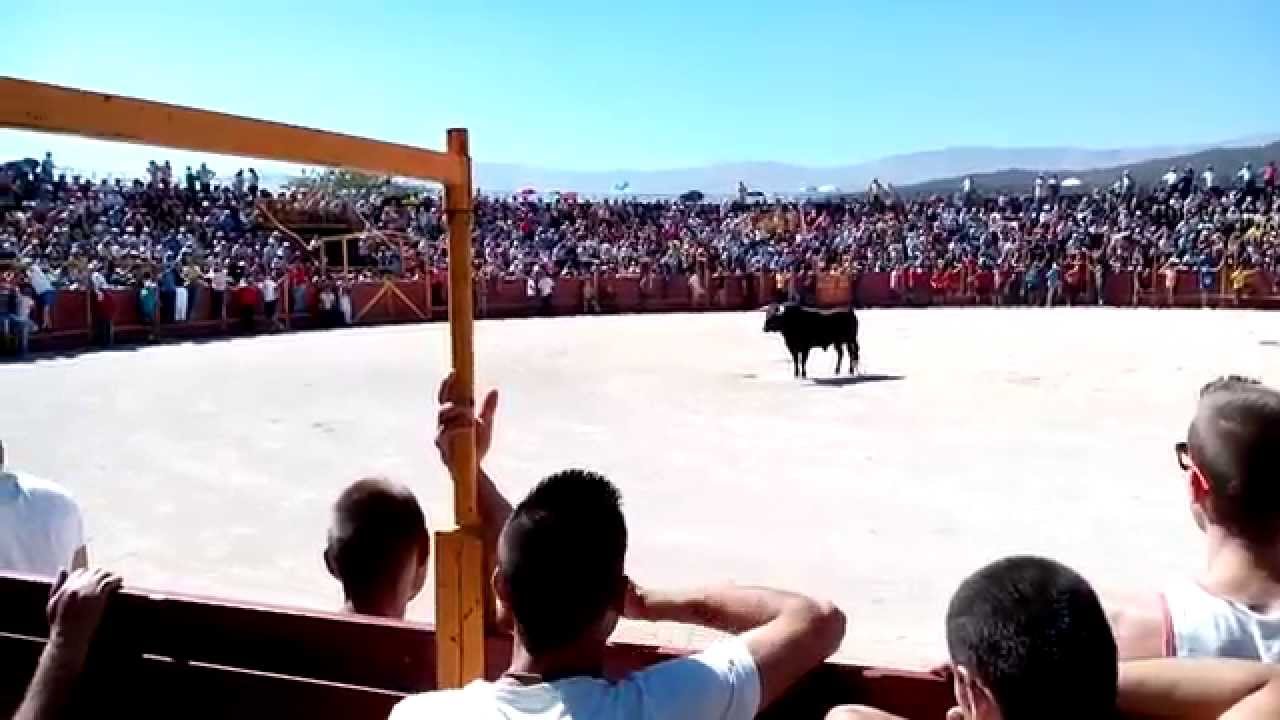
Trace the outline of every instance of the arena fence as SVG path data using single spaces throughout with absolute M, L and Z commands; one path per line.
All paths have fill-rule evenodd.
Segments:
M 685 276 L 619 276 L 600 279 L 596 293 L 599 313 L 677 312 L 756 309 L 785 295 L 786 280 L 771 273 L 727 275 L 703 285 L 712 289 L 696 296 Z M 1280 309 L 1273 278 L 1260 270 L 1239 292 L 1229 288 L 1201 289 L 1197 272 L 1151 273 L 1137 283 L 1133 272 L 1123 271 L 1105 277 L 1100 304 L 1094 282 L 1056 299 L 1055 304 L 1099 304 L 1117 307 L 1211 307 Z M 235 287 L 227 292 L 222 314 L 215 318 L 213 295 L 207 287 L 199 289 L 184 321 L 174 322 L 160 313 L 154 323 L 144 323 L 137 290 L 111 290 L 109 305 L 117 342 L 200 337 L 245 331 L 238 321 L 244 303 Z M 894 307 L 935 305 L 964 306 L 997 304 L 993 293 L 964 289 L 937 291 L 927 283 L 914 287 L 908 281 L 895 288 L 889 273 L 875 272 L 856 276 L 830 274 L 818 276 L 811 300 L 822 307 Z M 351 323 L 357 326 L 445 319 L 449 305 L 447 285 L 442 278 L 427 278 L 416 280 L 389 279 L 378 282 L 359 282 L 350 286 Z M 568 316 L 596 312 L 596 305 L 588 305 L 582 278 L 558 279 L 548 306 L 527 294 L 525 280 L 497 278 L 477 286 L 474 298 L 480 317 L 507 318 L 546 315 Z M 93 310 L 86 291 L 61 291 L 55 301 L 52 330 L 36 334 L 30 342 L 34 350 L 72 350 L 90 347 L 94 341 Z M 330 315 L 322 314 L 316 286 L 306 286 L 303 313 L 290 306 L 293 292 L 283 283 L 279 289 L 278 318 L 281 328 L 302 329 L 347 324 L 336 302 Z M 269 329 L 260 298 L 252 299 L 256 332 Z M 1011 281 L 1021 285 L 1021 275 Z
M 439 635 L 430 625 L 306 611 L 128 589 L 110 602 L 68 716 L 78 717 L 104 707 L 125 708 L 129 717 L 171 717 L 180 708 L 181 715 L 202 718 L 342 717 L 357 720 L 383 720 L 396 702 L 408 694 L 437 687 L 436 643 Z M 818 720 L 835 704 L 858 703 L 872 705 L 911 719 L 932 720 L 943 717 L 952 703 L 950 683 L 934 675 L 830 663 L 814 671 L 759 717 L 769 720 Z M 50 585 L 45 579 L 0 575 L 0 706 L 0 717 L 15 711 L 48 635 L 44 611 Z M 614 678 L 680 654 L 677 650 L 615 643 L 606 657 L 606 673 Z M 486 641 L 484 676 L 496 680 L 505 669 L 512 649 L 509 636 L 490 635 Z

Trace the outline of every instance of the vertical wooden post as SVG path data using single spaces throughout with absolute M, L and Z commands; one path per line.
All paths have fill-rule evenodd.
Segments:
M 454 483 L 454 513 L 457 529 L 436 534 L 436 604 L 437 688 L 459 687 L 484 674 L 484 576 L 481 522 L 477 502 L 475 444 L 472 432 L 458 435 L 453 452 L 454 462 L 450 469 Z M 471 255 L 472 241 L 472 187 L 468 137 L 466 129 L 450 129 L 447 133 L 447 153 L 460 161 L 463 168 L 462 181 L 445 184 L 445 203 L 449 232 L 449 268 L 448 306 L 453 368 L 457 390 L 466 401 L 474 401 L 473 310 Z

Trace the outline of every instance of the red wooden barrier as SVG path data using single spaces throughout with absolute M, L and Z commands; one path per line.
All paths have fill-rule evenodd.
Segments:
M 127 589 L 110 602 L 94 646 L 85 680 L 76 692 L 96 707 L 129 707 L 129 716 L 171 716 L 175 706 L 197 717 L 328 717 L 383 718 L 402 694 L 433 689 L 435 682 L 434 630 L 426 625 L 242 604 L 217 599 L 170 596 Z M 833 704 L 870 703 L 909 718 L 937 720 L 951 704 L 950 685 L 937 678 L 909 672 L 828 664 L 810 674 L 760 717 L 783 719 L 821 718 Z M 0 668 L 0 714 L 12 712 L 27 684 L 47 629 L 44 618 L 48 581 L 0 575 Z M 606 655 L 606 674 L 615 678 L 680 654 L 671 650 L 631 644 L 614 644 Z M 493 637 L 488 641 L 486 677 L 496 678 L 504 671 L 512 652 L 509 637 Z
M 583 312 L 582 292 L 582 281 L 577 278 L 558 278 L 555 283 L 552 298 L 552 306 L 556 315 L 566 315 L 579 314 Z
M 896 302 L 890 289 L 890 278 L 889 273 L 881 272 L 873 272 L 860 275 L 858 283 L 858 303 L 864 306 L 879 307 L 892 305 Z
M 605 307 L 620 312 L 635 312 L 640 304 L 640 290 L 639 285 L 640 277 L 628 275 L 626 276 L 619 276 L 605 282 L 606 287 L 608 290 L 605 301 Z
M 777 277 L 772 273 L 724 276 L 722 292 L 715 290 L 721 281 L 713 277 L 706 285 L 707 298 L 695 308 L 687 276 L 648 276 L 649 292 L 641 292 L 641 276 L 602 277 L 599 300 L 604 312 L 682 311 L 708 309 L 753 309 L 773 302 Z M 912 304 L 975 304 L 973 296 L 941 296 L 930 288 L 931 273 L 905 273 L 901 290 L 891 290 L 889 272 L 868 272 L 852 278 L 844 274 L 823 274 L 816 281 L 816 302 L 825 307 L 847 307 L 855 291 L 859 306 L 888 307 Z M 352 305 L 359 325 L 419 321 L 427 317 L 443 319 L 447 309 L 430 296 L 425 280 L 399 280 L 387 287 L 381 282 L 355 283 L 351 289 Z M 55 304 L 53 333 L 36 333 L 31 340 L 34 350 L 83 347 L 90 341 L 88 293 L 84 291 L 62 291 Z M 525 279 L 501 278 L 490 281 L 486 317 L 524 317 L 541 313 L 539 300 L 528 297 Z M 1203 302 L 1222 307 L 1237 307 L 1230 275 L 1218 278 L 1218 289 L 1202 295 L 1197 271 L 1177 272 L 1173 305 L 1198 308 Z M 212 291 L 202 286 L 185 322 L 160 324 L 159 337 L 185 337 L 222 332 L 220 320 L 212 317 Z M 151 333 L 142 323 L 136 289 L 108 290 L 114 302 L 114 319 L 119 341 L 141 341 Z M 1249 290 L 1240 294 L 1239 308 L 1280 308 L 1280 298 L 1271 275 L 1258 271 Z M 559 316 L 583 313 L 582 279 L 559 278 L 553 291 L 552 311 Z M 1134 305 L 1133 274 L 1127 270 L 1108 274 L 1103 290 L 1105 304 L 1123 307 Z M 1140 305 L 1161 307 L 1169 304 L 1165 273 L 1156 270 L 1150 288 L 1138 294 Z M 319 294 L 316 286 L 308 284 L 305 313 L 294 314 L 293 327 L 310 327 L 318 323 Z M 225 294 L 228 317 L 234 321 L 234 289 Z M 282 314 L 288 288 L 283 284 L 280 289 Z

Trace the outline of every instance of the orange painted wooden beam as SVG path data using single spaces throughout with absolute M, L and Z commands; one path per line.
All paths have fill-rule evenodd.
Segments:
M 192 108 L 5 77 L 0 77 L 0 127 L 85 136 L 104 140 L 153 145 L 240 156 L 342 168 L 458 184 L 470 180 L 465 158 L 455 155 L 398 144 Z

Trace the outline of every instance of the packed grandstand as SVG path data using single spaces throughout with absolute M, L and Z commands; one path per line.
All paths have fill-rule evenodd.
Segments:
M 527 291 L 530 308 L 548 310 L 557 284 L 574 280 L 584 296 L 573 303 L 584 311 L 610 309 L 613 278 L 641 278 L 639 294 L 652 294 L 654 283 L 685 285 L 692 303 L 727 306 L 727 277 L 771 273 L 766 293 L 735 286 L 735 296 L 816 302 L 818 277 L 829 273 L 851 279 L 851 300 L 858 301 L 858 278 L 878 274 L 887 280 L 888 300 L 921 304 L 942 299 L 1014 304 L 1101 302 L 1109 297 L 1137 301 L 1143 291 L 1189 285 L 1207 298 L 1273 295 L 1280 265 L 1280 211 L 1274 160 L 1257 169 L 1247 165 L 1232 176 L 1215 175 L 1213 167 L 1172 169 L 1153 187 L 1139 187 L 1125 172 L 1108 188 L 1063 187 L 1056 176 L 1040 176 L 1025 194 L 985 194 L 968 179 L 953 195 L 909 198 L 876 182 L 863 195 L 798 202 L 635 200 L 623 196 L 590 202 L 574 195 L 478 197 L 474 206 L 474 239 L 480 309 L 494 284 L 506 280 Z M 447 254 L 446 229 L 439 195 L 377 179 L 353 187 L 315 182 L 272 190 L 260 187 L 255 169 L 240 169 L 223 181 L 206 165 L 177 172 L 169 162 L 150 163 L 143 178 L 94 180 L 64 173 L 50 156 L 8 164 L 0 172 L 0 265 L 10 334 L 48 329 L 56 324 L 47 310 L 60 290 L 127 291 L 143 324 L 194 319 L 197 303 L 215 318 L 249 308 L 276 328 L 276 314 L 320 311 L 336 323 L 353 321 L 349 287 L 364 281 L 425 280 L 442 303 Z M 1109 277 L 1125 273 L 1124 291 L 1103 293 Z M 114 315 L 119 307 L 105 307 L 97 315 Z

